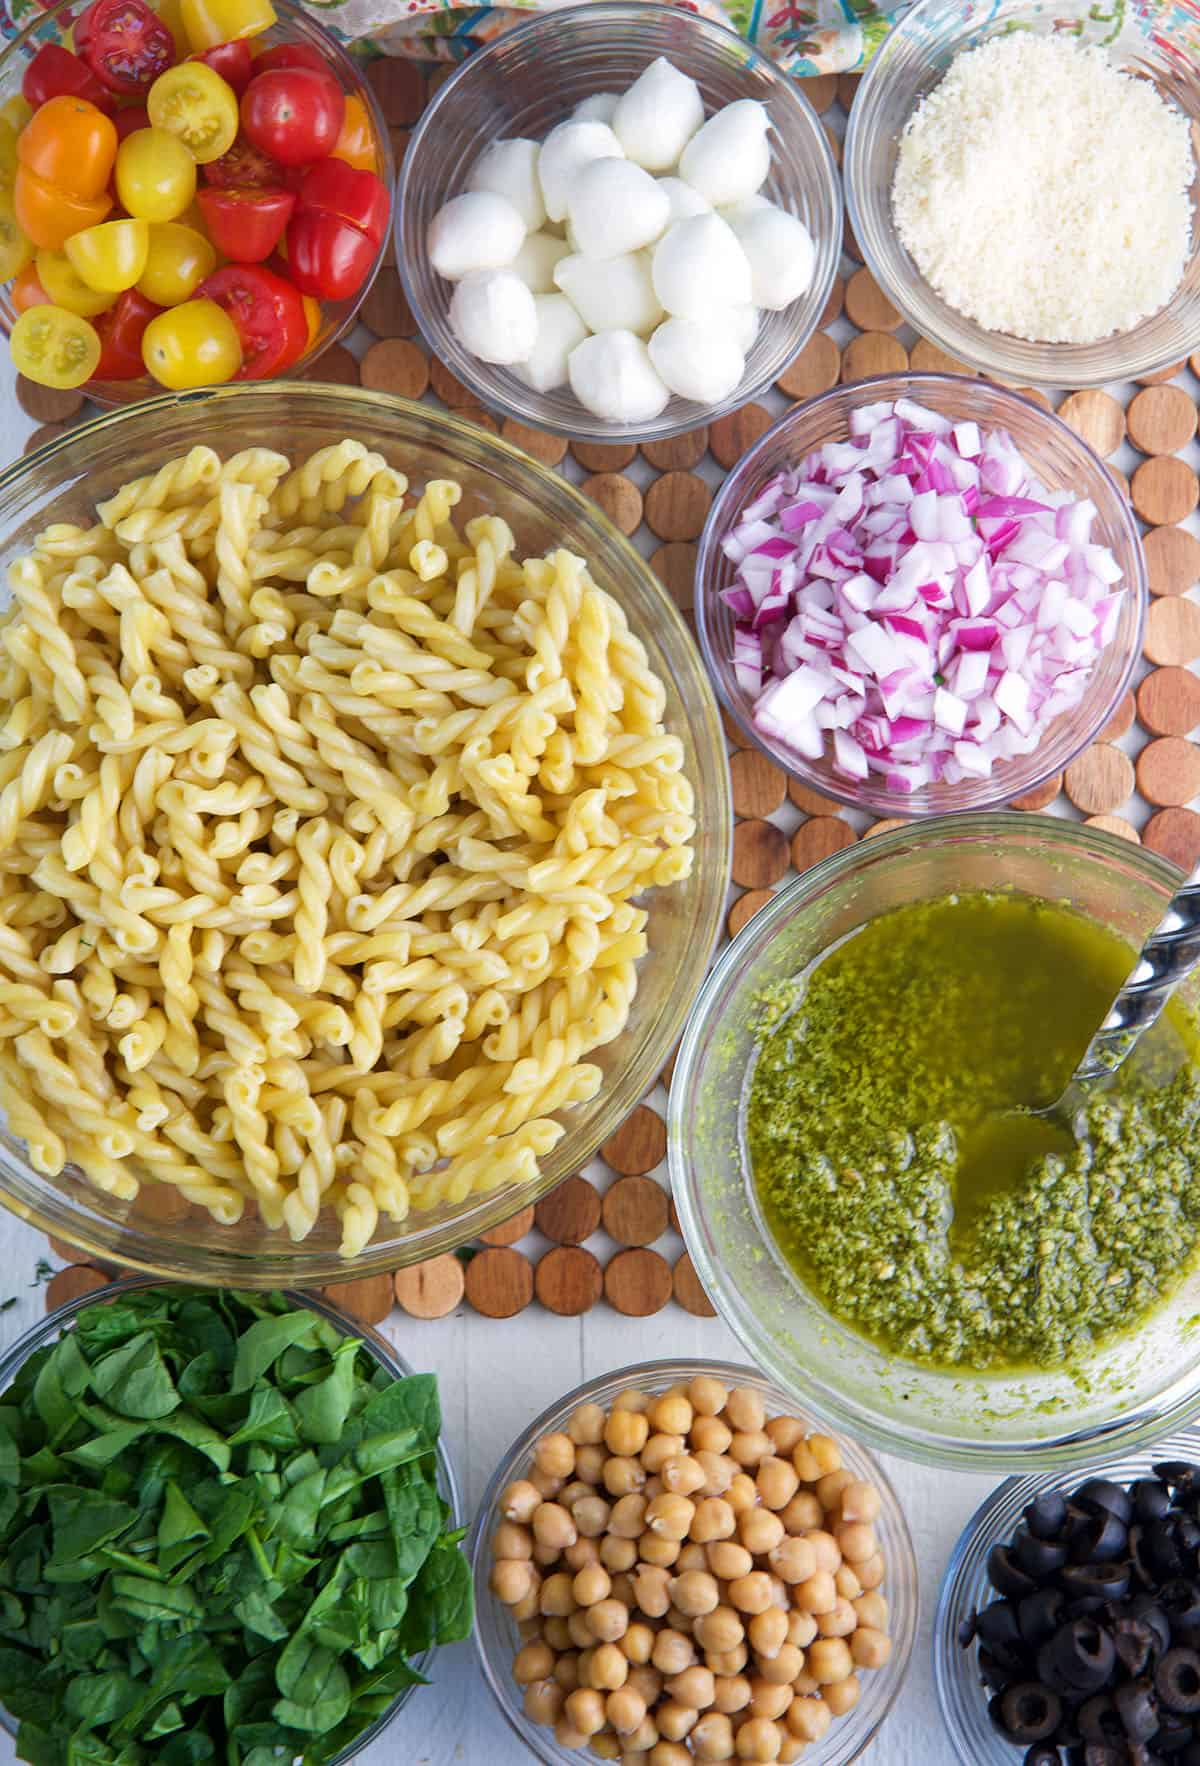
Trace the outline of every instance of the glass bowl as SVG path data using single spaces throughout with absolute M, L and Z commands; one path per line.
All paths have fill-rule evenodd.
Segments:
M 762 1219 L 744 1152 L 741 1106 L 763 989 L 792 979 L 841 938 L 893 907 L 960 889 L 1001 888 L 1069 904 L 1130 941 L 1132 955 L 1161 916 L 1180 879 L 1173 865 L 1140 847 L 1094 829 L 1055 818 L 1008 813 L 974 814 L 920 823 L 856 843 L 782 888 L 723 952 L 696 1001 L 681 1044 L 669 1096 L 669 1159 L 676 1206 L 697 1273 L 717 1308 L 750 1354 L 797 1405 L 877 1448 L 936 1466 L 972 1470 L 1069 1466 L 1133 1447 L 1189 1420 L 1200 1408 L 1200 1266 L 1139 1330 L 1067 1372 L 976 1374 L 928 1369 L 887 1353 L 832 1317 L 786 1262 Z M 1200 1004 L 1200 976 L 1190 977 L 1181 996 L 1194 1012 Z
M 771 386 L 816 328 L 832 287 L 841 251 L 842 201 L 837 171 L 823 125 L 800 88 L 764 55 L 726 28 L 676 6 L 599 2 L 547 13 L 505 34 L 467 61 L 439 90 L 415 129 L 400 170 L 395 206 L 396 258 L 412 311 L 435 354 L 491 408 L 526 424 L 572 437 L 643 441 L 673 436 L 735 410 Z M 817 249 L 813 279 L 807 293 L 783 311 L 764 313 L 739 386 L 729 398 L 712 407 L 674 396 L 661 414 L 647 423 L 621 426 L 597 417 L 580 404 L 568 387 L 537 394 L 510 370 L 483 362 L 465 350 L 448 322 L 452 287 L 432 270 L 424 247 L 430 221 L 447 200 L 465 190 L 468 174 L 485 146 L 507 135 L 541 138 L 589 95 L 626 88 L 658 56 L 665 56 L 699 85 L 707 111 L 741 98 L 767 104 L 773 124 L 772 165 L 763 193 L 805 222 Z
M 126 1293 L 159 1285 L 151 1280 L 137 1278 L 117 1281 L 72 1300 L 54 1310 L 21 1337 L 0 1356 L 0 1398 L 6 1391 L 32 1354 L 51 1345 L 89 1307 L 110 1302 Z M 284 1295 L 292 1305 L 309 1309 L 334 1326 L 344 1337 L 361 1339 L 373 1357 L 393 1379 L 405 1378 L 415 1371 L 379 1332 L 346 1314 L 322 1296 L 289 1290 Z M 385 1712 L 327 1765 L 346 1766 L 390 1727 L 418 1687 L 412 1684 L 404 1688 Z M 447 1524 L 452 1530 L 464 1524 L 462 1502 L 455 1471 L 446 1447 L 443 1430 L 436 1448 L 439 1492 L 451 1511 Z M 426 1677 L 436 1650 L 431 1648 L 412 1660 L 417 1672 Z M 11 1737 L 16 1737 L 17 1727 L 5 1708 L 0 1704 L 0 1726 Z
M 683 1359 L 638 1363 L 586 1382 L 547 1409 L 522 1432 L 498 1466 L 481 1499 L 469 1538 L 476 1599 L 475 1645 L 484 1677 L 509 1727 L 541 1766 L 584 1766 L 596 1756 L 559 1747 L 552 1731 L 529 1721 L 510 1670 L 520 1643 L 516 1621 L 490 1590 L 491 1546 L 499 1495 L 510 1481 L 528 1475 L 534 1445 L 542 1435 L 563 1429 L 572 1412 L 585 1402 L 609 1406 L 624 1388 L 635 1385 L 656 1393 L 701 1374 L 711 1374 L 728 1385 L 747 1385 L 761 1394 L 774 1414 L 790 1414 L 794 1405 L 784 1390 L 751 1367 L 707 1360 Z M 848 1766 L 864 1753 L 891 1711 L 907 1674 L 919 1620 L 919 1575 L 909 1526 L 892 1485 L 874 1457 L 852 1440 L 838 1439 L 845 1464 L 859 1477 L 876 1484 L 883 1503 L 875 1525 L 888 1571 L 882 1590 L 888 1601 L 893 1654 L 885 1668 L 863 1674 L 861 1700 L 848 1714 L 835 1720 L 825 1738 L 804 1748 L 805 1766 Z
M 458 519 L 494 511 L 509 523 L 525 556 L 564 544 L 588 558 L 597 580 L 619 599 L 666 690 L 665 723 L 684 743 L 685 769 L 697 788 L 695 862 L 686 882 L 647 894 L 649 953 L 638 967 L 638 992 L 622 1035 L 590 1056 L 604 1071 L 597 1097 L 570 1109 L 567 1132 L 543 1161 L 539 1179 L 410 1216 L 401 1226 L 386 1221 L 352 1264 L 339 1257 L 337 1227 L 321 1224 L 298 1245 L 245 1216 L 239 1226 L 219 1226 L 201 1211 L 179 1213 L 161 1185 L 144 1184 L 138 1202 L 122 1203 L 97 1190 L 71 1168 L 52 1180 L 32 1169 L 22 1142 L 0 1125 L 0 1201 L 40 1229 L 79 1248 L 87 1257 L 174 1279 L 255 1287 L 315 1285 L 421 1261 L 476 1238 L 580 1169 L 647 1091 L 672 1050 L 712 952 L 723 917 L 729 865 L 731 814 L 724 733 L 703 664 L 680 615 L 650 569 L 592 502 L 529 456 L 460 418 L 363 389 L 300 383 L 244 384 L 160 399 L 120 410 L 73 429 L 0 473 L 0 566 L 25 549 L 48 523 L 82 518 L 119 486 L 203 442 L 227 450 L 283 444 L 294 458 L 358 435 L 403 469 L 416 489 L 432 479 L 455 478 L 465 487 Z
M 769 430 L 725 479 L 711 506 L 700 542 L 695 581 L 695 614 L 701 647 L 720 696 L 746 734 L 781 767 L 821 794 L 886 818 L 943 814 L 996 807 L 1037 788 L 1083 751 L 1107 723 L 1128 686 L 1140 654 L 1148 597 L 1146 569 L 1138 527 L 1129 503 L 1098 456 L 1059 418 L 1015 392 L 955 374 L 907 374 L 875 377 L 831 391 L 792 409 Z M 1117 631 L 1095 667 L 1080 704 L 1054 721 L 1035 751 L 997 766 L 989 778 L 934 784 L 910 795 L 889 790 L 878 775 L 858 784 L 835 773 L 829 752 L 815 763 L 759 732 L 752 721 L 753 699 L 739 686 L 733 671 L 734 619 L 719 591 L 734 581 L 734 568 L 721 549 L 722 538 L 771 478 L 826 442 L 848 438 L 851 413 L 862 406 L 907 397 L 950 418 L 1008 430 L 1034 472 L 1049 491 L 1069 489 L 1095 503 L 1095 542 L 1110 547 L 1124 574 L 1125 594 Z
M 391 193 L 395 177 L 395 163 L 388 129 L 373 91 L 357 65 L 333 35 L 297 0 L 273 0 L 278 22 L 252 41 L 257 49 L 288 43 L 299 43 L 317 51 L 346 94 L 359 98 L 371 124 L 379 176 Z M 0 104 L 20 94 L 25 69 L 31 56 L 47 42 L 68 47 L 67 34 L 85 6 L 78 0 L 36 0 L 21 31 L 0 45 Z M 355 296 L 342 301 L 322 300 L 320 330 L 301 358 L 289 370 L 289 374 L 305 373 L 329 347 L 349 331 L 382 263 L 387 243 L 386 232 L 363 284 Z M 136 379 L 87 382 L 80 391 L 103 406 L 128 404 L 163 393 L 162 385 L 146 374 Z M 12 303 L 10 284 L 0 285 L 0 328 L 7 339 L 19 314 Z M 177 2 L 167 10 L 177 17 Z M 203 188 L 203 171 L 200 167 L 198 183 Z
M 1046 1490 L 1072 1487 L 1078 1480 L 1065 1480 L 1060 1472 L 1009 1478 L 984 1500 L 967 1524 L 955 1546 L 942 1583 L 933 1622 L 932 1652 L 935 1687 L 945 1731 L 963 1766 L 1021 1766 L 1022 1749 L 999 1734 L 987 1715 L 988 1696 L 975 1669 L 976 1645 L 964 1650 L 956 1640 L 960 1622 L 997 1597 L 988 1580 L 986 1565 L 991 1547 L 1012 1535 L 1025 1506 Z M 1153 1462 L 1172 1459 L 1196 1460 L 1200 1455 L 1200 1432 L 1194 1428 L 1154 1437 L 1151 1444 L 1118 1456 L 1087 1461 L 1087 1475 L 1108 1478 L 1123 1484 L 1150 1473 Z
M 1032 342 L 985 328 L 955 310 L 934 291 L 900 241 L 893 222 L 891 192 L 901 133 L 920 99 L 940 82 L 957 53 L 1016 28 L 1047 35 L 1062 32 L 1078 43 L 1104 46 L 1115 63 L 1152 81 L 1163 97 L 1195 122 L 1200 119 L 1200 94 L 1189 15 L 1169 7 L 1109 8 L 1091 6 L 1090 0 L 922 0 L 896 22 L 871 61 L 855 99 L 846 135 L 843 165 L 850 221 L 865 263 L 888 297 L 922 336 L 955 358 L 991 376 L 1020 385 L 1082 388 L 1154 374 L 1187 356 L 1200 330 L 1200 176 L 1192 182 L 1193 223 L 1191 256 L 1182 281 L 1167 305 L 1132 329 L 1086 344 Z

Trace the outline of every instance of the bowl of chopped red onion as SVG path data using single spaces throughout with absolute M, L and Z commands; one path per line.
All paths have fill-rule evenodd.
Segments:
M 928 815 L 998 806 L 1028 794 L 1066 766 L 1104 728 L 1129 683 L 1141 646 L 1147 600 L 1145 561 L 1132 508 L 1099 458 L 1058 417 L 1011 391 L 957 375 L 884 376 L 839 388 L 790 412 L 740 462 L 715 499 L 700 543 L 695 596 L 697 628 L 709 671 L 736 721 L 776 762 L 816 791 L 884 817 Z

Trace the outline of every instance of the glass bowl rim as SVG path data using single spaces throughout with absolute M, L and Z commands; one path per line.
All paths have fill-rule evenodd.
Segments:
M 852 395 L 867 405 L 885 388 L 904 382 L 904 395 L 919 403 L 923 389 L 930 404 L 940 388 L 976 385 L 971 375 L 902 370 L 835 387 L 791 407 L 770 426 L 723 477 L 710 505 L 699 540 L 693 582 L 693 611 L 701 654 L 721 704 L 754 746 L 790 776 L 835 801 L 877 815 L 902 817 L 915 823 L 942 815 L 998 811 L 1012 796 L 999 772 L 974 783 L 978 788 L 969 810 L 912 809 L 909 799 L 899 794 L 873 793 L 870 803 L 849 783 L 832 774 L 814 783 L 808 767 L 780 745 L 768 744 L 753 723 L 741 698 L 730 691 L 718 658 L 708 609 L 721 557 L 721 529 L 728 527 L 740 512 L 735 506 L 754 491 L 745 481 L 761 475 L 758 464 L 771 446 L 836 400 Z M 1135 579 L 1125 586 L 1137 604 L 1137 629 L 1117 684 L 1105 709 L 1089 718 L 1064 765 L 1081 754 L 1095 740 L 1128 689 L 1141 653 L 1150 596 L 1143 542 L 1130 503 L 1113 481 L 1114 512 L 1128 539 L 1135 566 Z M 1055 413 L 1010 387 L 989 381 L 987 391 L 1001 402 L 1034 414 L 1054 436 L 1081 453 L 1087 464 L 1108 477 L 1108 467 L 1089 443 Z M 1023 784 L 1019 795 L 1034 790 L 1048 774 Z
M 772 1374 L 754 1365 L 704 1357 L 683 1357 L 637 1362 L 591 1377 L 550 1404 L 527 1425 L 502 1454 L 479 1499 L 466 1542 L 471 1565 L 477 1612 L 484 1606 L 500 1611 L 488 1584 L 488 1547 L 498 1497 L 541 1434 L 566 1419 L 577 1406 L 610 1391 L 614 1397 L 623 1386 L 662 1381 L 663 1389 L 681 1379 L 709 1373 L 729 1385 L 748 1382 L 767 1391 L 772 1400 L 788 1406 L 793 1401 Z M 886 1695 L 868 1734 L 860 1738 L 846 1766 L 875 1740 L 892 1712 L 910 1671 L 922 1614 L 922 1588 L 914 1541 L 906 1512 L 874 1448 L 850 1434 L 846 1441 L 867 1460 L 880 1491 L 889 1530 L 887 1585 L 903 1588 L 902 1625 L 889 1631 L 894 1643 Z M 474 1652 L 489 1691 L 510 1730 L 528 1748 L 531 1744 L 516 1720 L 505 1693 L 510 1685 L 487 1647 L 477 1619 L 473 1637 Z M 823 1766 L 819 1743 L 813 1747 L 813 1766 Z M 837 1718 L 827 1737 L 836 1737 L 842 1720 Z M 896 1616 L 896 1604 L 889 1600 L 889 1622 Z

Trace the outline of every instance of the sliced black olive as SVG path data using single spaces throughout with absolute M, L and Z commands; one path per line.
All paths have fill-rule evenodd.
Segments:
M 1182 1754 L 1182 1766 L 1200 1766 L 1200 1743 L 1193 1743 L 1193 1727 L 1185 1720 L 1167 1713 L 1167 1720 L 1152 1739 L 1152 1748 L 1162 1758 L 1171 1760 L 1175 1766 Z M 1195 1747 L 1194 1758 L 1189 1758 L 1189 1752 Z
M 1162 1704 L 1173 1712 L 1188 1713 L 1200 1711 L 1200 1653 L 1186 1648 L 1173 1648 L 1163 1656 L 1155 1671 L 1155 1687 Z
M 1175 1531 L 1176 1541 L 1181 1550 L 1186 1554 L 1194 1555 L 1200 1547 L 1200 1522 L 1192 1515 L 1183 1515 L 1177 1519 Z
M 1152 1468 L 1154 1475 L 1174 1490 L 1187 1491 L 1200 1487 L 1200 1466 L 1185 1461 L 1165 1461 L 1154 1464 Z
M 1017 1529 L 1011 1548 L 1018 1563 L 1028 1574 L 1039 1580 L 1047 1579 L 1067 1563 L 1069 1554 L 1068 1547 L 1064 1541 L 1040 1538 L 1023 1526 Z
M 1072 1527 L 1070 1538 L 1070 1559 L 1077 1564 L 1088 1564 L 1116 1559 L 1124 1556 L 1128 1548 L 1129 1530 L 1125 1523 L 1110 1513 L 1097 1513 Z
M 1125 1733 L 1112 1696 L 1107 1693 L 1100 1693 L 1092 1696 L 1081 1705 L 1077 1714 L 1078 1731 L 1085 1742 L 1097 1742 L 1124 1743 Z
M 1058 1578 L 1060 1585 L 1069 1598 L 1097 1597 L 1104 1601 L 1113 1602 L 1125 1599 L 1129 1591 L 1131 1574 L 1128 1563 L 1109 1562 L 1069 1565 L 1063 1568 Z
M 1130 1493 L 1136 1518 L 1142 1522 L 1160 1519 L 1166 1514 L 1172 1505 L 1172 1499 L 1169 1489 L 1158 1479 L 1143 1478 L 1136 1481 L 1131 1487 Z
M 975 1632 L 982 1646 L 1002 1665 L 1023 1674 L 1027 1666 L 1028 1650 L 1020 1634 L 1015 1607 L 1009 1601 L 996 1601 L 975 1616 Z
M 1056 1747 L 1042 1742 L 1031 1747 L 1025 1756 L 1022 1766 L 1062 1766 L 1061 1757 Z
M 1018 1599 L 1034 1591 L 1037 1586 L 1036 1580 L 1021 1567 L 1009 1547 L 1002 1545 L 992 1547 L 987 1560 L 987 1574 L 992 1585 L 1000 1595 Z
M 999 1726 L 1011 1740 L 1028 1743 L 1042 1741 L 1054 1733 L 1062 1713 L 1062 1702 L 1058 1695 L 1042 1684 L 1035 1682 L 1022 1682 L 1010 1686 L 999 1697 Z
M 1190 1579 L 1176 1579 L 1164 1584 L 1160 1590 L 1158 1598 L 1170 1624 L 1173 1643 L 1185 1642 L 1185 1633 L 1200 1630 L 1200 1583 Z
M 1148 1742 L 1158 1728 L 1159 1719 L 1151 1685 L 1148 1680 L 1139 1679 L 1125 1682 L 1117 1687 L 1113 1694 L 1113 1702 L 1126 1736 L 1133 1743 Z
M 1156 1636 L 1147 1625 L 1138 1619 L 1122 1617 L 1113 1621 L 1111 1628 L 1118 1661 L 1131 1677 L 1137 1676 L 1148 1666 L 1152 1655 L 1158 1653 Z
M 1110 1615 L 1111 1603 L 1101 1595 L 1082 1596 L 1070 1601 L 1063 1609 L 1062 1620 L 1063 1624 L 1076 1619 L 1093 1619 L 1106 1624 Z
M 1039 1538 L 1048 1539 L 1055 1538 L 1064 1526 L 1068 1514 L 1066 1497 L 1059 1491 L 1045 1491 L 1037 1496 L 1025 1509 L 1024 1518 L 1030 1532 Z
M 960 1620 L 957 1630 L 957 1640 L 961 1648 L 968 1648 L 975 1639 L 975 1623 L 976 1615 L 973 1613 Z
M 1170 1625 L 1167 1616 L 1152 1594 L 1144 1593 L 1135 1596 L 1129 1603 L 1128 1616 L 1139 1620 L 1149 1628 L 1154 1636 L 1159 1654 L 1164 1653 L 1171 1646 Z
M 1023 1641 L 1032 1649 L 1036 1649 L 1052 1635 L 1063 1621 L 1064 1597 L 1058 1588 L 1045 1588 L 1023 1598 L 1017 1605 L 1018 1627 Z
M 1192 1740 L 1182 1743 L 1180 1749 L 1176 1751 L 1179 1766 L 1200 1766 L 1200 1741 Z M 1169 1751 L 1158 1746 L 1159 1753 L 1171 1757 Z
M 1094 1478 L 1089 1480 L 1075 1492 L 1073 1500 L 1078 1504 L 1091 1506 L 1112 1514 L 1127 1526 L 1131 1522 L 1133 1511 L 1133 1502 L 1127 1490 L 1121 1486 L 1103 1478 Z
M 1088 1743 L 1083 1752 L 1083 1766 L 1129 1766 L 1129 1751 L 1123 1744 Z
M 1116 1665 L 1115 1645 L 1109 1633 L 1093 1619 L 1075 1619 L 1062 1627 L 1037 1653 L 1038 1674 L 1046 1685 L 1058 1692 L 1088 1694 L 1102 1690 Z
M 980 1648 L 977 1659 L 977 1665 L 981 1680 L 989 1692 L 998 1693 L 1012 1680 L 1012 1671 L 1003 1665 L 987 1651 Z
M 1183 1576 L 1186 1568 L 1184 1556 L 1176 1542 L 1173 1522 L 1169 1519 L 1132 1528 L 1128 1537 L 1130 1551 L 1135 1565 L 1149 1588 L 1157 1588 L 1161 1583 Z

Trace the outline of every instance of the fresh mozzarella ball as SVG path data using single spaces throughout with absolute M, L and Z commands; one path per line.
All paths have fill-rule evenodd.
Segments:
M 717 308 L 748 303 L 751 299 L 751 272 L 748 260 L 730 226 L 712 213 L 675 223 L 655 248 L 652 261 L 653 288 L 663 308 L 673 316 L 704 319 Z
M 578 400 L 594 414 L 613 423 L 632 424 L 648 421 L 658 415 L 669 401 L 670 391 L 655 371 L 645 341 L 626 330 L 608 330 L 583 340 L 571 353 L 569 361 L 570 385 Z
M 571 251 L 566 241 L 542 230 L 528 235 L 516 256 L 508 267 L 527 284 L 535 295 L 551 293 L 555 288 L 553 274 L 556 264 Z
M 614 93 L 598 93 L 590 96 L 582 101 L 571 114 L 571 121 L 598 121 L 610 125 L 619 101 L 619 95 Z
M 715 321 L 703 322 L 672 317 L 658 327 L 650 339 L 648 349 L 654 367 L 665 384 L 679 396 L 708 404 L 715 404 L 727 398 L 742 380 L 745 369 L 745 358 L 719 315 Z
M 627 330 L 641 336 L 647 336 L 663 318 L 663 309 L 654 292 L 649 252 L 639 252 L 603 260 L 574 255 L 563 258 L 554 269 L 554 281 L 578 312 L 589 330 L 595 332 L 611 329 Z
M 552 129 L 543 142 L 538 162 L 538 171 L 546 212 L 552 221 L 561 222 L 567 215 L 569 190 L 582 167 L 595 159 L 623 158 L 623 151 L 613 130 L 602 122 L 569 120 Z
M 488 190 L 463 193 L 445 204 L 434 217 L 428 229 L 427 248 L 431 264 L 437 273 L 449 280 L 456 281 L 472 271 L 500 268 L 512 262 L 524 241 L 526 229 L 520 214 L 506 198 Z
M 573 181 L 568 196 L 569 228 L 580 252 L 587 257 L 606 259 L 637 250 L 657 240 L 668 226 L 670 201 L 649 173 L 626 160 L 600 159 L 582 167 Z
M 730 225 L 736 227 L 739 221 L 744 219 L 750 214 L 773 206 L 761 193 L 755 193 L 736 202 L 721 206 L 717 211 Z
M 765 106 L 753 100 L 738 100 L 715 113 L 689 141 L 680 159 L 679 175 L 717 207 L 742 201 L 756 192 L 764 182 L 770 167 L 769 116 Z
M 569 300 L 561 293 L 535 296 L 536 322 L 536 339 L 529 357 L 514 370 L 516 376 L 538 392 L 550 392 L 568 383 L 568 359 L 571 353 L 588 335 L 586 327 Z
M 507 269 L 472 272 L 459 281 L 450 304 L 449 317 L 451 327 L 467 349 L 481 360 L 496 364 L 509 365 L 525 361 L 533 350 L 537 336 L 537 317 L 534 296 L 524 282 Z
M 721 310 L 718 321 L 728 328 L 728 332 L 743 356 L 747 355 L 758 334 L 760 319 L 759 309 L 751 304 L 738 304 Z
M 752 299 L 757 306 L 770 310 L 780 310 L 804 293 L 812 282 L 815 264 L 815 251 L 811 235 L 799 219 L 770 205 L 731 220 L 731 224 L 752 269 Z
M 668 226 L 678 221 L 709 212 L 711 206 L 702 195 L 680 179 L 672 176 L 658 179 L 659 187 L 667 196 L 669 204 L 669 215 Z
M 685 147 L 704 122 L 703 102 L 697 84 L 661 57 L 650 64 L 618 101 L 611 124 L 628 158 L 649 171 L 665 171 L 676 165 Z
M 490 191 L 506 199 L 517 210 L 527 230 L 534 231 L 543 225 L 546 217 L 537 168 L 542 144 L 531 139 L 515 138 L 495 142 L 485 150 L 472 170 L 468 185 L 470 191 Z

